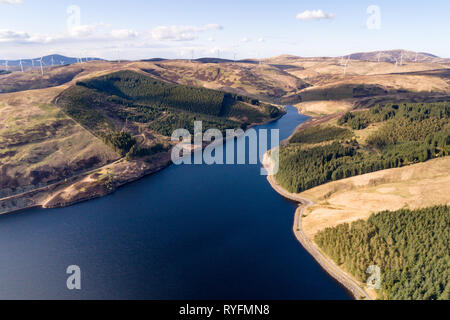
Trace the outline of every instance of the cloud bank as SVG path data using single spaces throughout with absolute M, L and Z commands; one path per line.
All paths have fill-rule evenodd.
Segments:
M 216 24 L 208 24 L 203 26 L 179 26 L 175 25 L 171 26 L 158 26 L 152 30 L 152 35 L 153 39 L 161 41 L 190 41 L 194 40 L 198 38 L 198 34 L 204 32 L 212 30 L 220 30 L 224 28 L 220 25 Z
M 21 4 L 22 2 L 22 0 L 0 0 L 0 4 Z
M 331 19 L 335 18 L 335 14 L 329 13 L 325 13 L 320 9 L 318 10 L 307 10 L 301 13 L 297 14 L 296 19 L 306 21 L 316 20 Z

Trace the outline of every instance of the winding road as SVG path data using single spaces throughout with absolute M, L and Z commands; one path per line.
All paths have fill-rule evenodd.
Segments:
M 357 299 L 372 300 L 372 297 L 351 277 L 340 269 L 335 263 L 324 256 L 316 245 L 308 239 L 303 230 L 302 225 L 302 217 L 305 210 L 315 204 L 312 200 L 304 198 L 296 194 L 291 193 L 287 191 L 279 185 L 274 176 L 268 176 L 268 181 L 274 190 L 282 196 L 288 199 L 302 204 L 296 211 L 293 229 L 295 236 L 302 245 L 315 260 L 320 264 L 323 269 L 339 282 Z

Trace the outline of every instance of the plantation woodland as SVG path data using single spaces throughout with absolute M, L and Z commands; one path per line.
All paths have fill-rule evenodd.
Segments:
M 160 81 L 146 75 L 132 71 L 121 71 L 80 82 L 61 93 L 54 102 L 59 106 L 71 117 L 103 140 L 123 156 L 136 157 L 151 154 L 162 148 L 158 144 L 144 150 L 136 145 L 136 141 L 130 132 L 124 132 L 126 126 L 132 124 L 136 127 L 143 128 L 169 138 L 175 130 L 181 128 L 186 129 L 192 133 L 194 129 L 194 121 L 202 121 L 204 131 L 210 128 L 220 129 L 223 133 L 226 129 L 246 128 L 250 125 L 264 122 L 281 116 L 283 112 L 275 106 L 263 103 L 256 99 L 208 89 L 174 84 Z
M 298 193 L 303 191 L 328 182 L 385 169 L 394 168 L 425 161 L 430 159 L 449 155 L 450 151 L 450 102 L 419 104 L 409 103 L 398 105 L 392 104 L 374 107 L 368 110 L 347 113 L 338 120 L 339 127 L 331 126 L 312 127 L 297 133 L 291 138 L 289 145 L 280 147 L 280 169 L 276 177 L 278 182 L 286 189 L 291 192 Z M 355 130 L 363 130 L 370 125 L 378 125 L 378 129 L 371 133 L 364 143 L 359 143 L 353 136 Z M 303 146 L 308 143 L 323 143 L 307 148 Z
M 404 209 L 394 212 L 387 211 L 373 215 L 366 221 L 361 220 L 351 224 L 343 224 L 336 227 L 326 229 L 317 233 L 314 240 L 326 254 L 344 269 L 356 277 L 359 281 L 366 282 L 368 277 L 366 271 L 369 266 L 376 265 L 381 269 L 381 288 L 378 293 L 381 299 L 422 300 L 450 300 L 450 257 L 449 253 L 450 241 L 450 207 L 445 205 L 417 210 Z

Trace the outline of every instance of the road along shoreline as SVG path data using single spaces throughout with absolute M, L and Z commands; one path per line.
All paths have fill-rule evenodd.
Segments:
M 269 175 L 267 179 L 272 188 L 283 197 L 300 204 L 295 213 L 294 220 L 293 231 L 297 239 L 308 252 L 319 264 L 325 271 L 342 285 L 352 294 L 355 299 L 360 300 L 372 300 L 372 298 L 361 286 L 358 282 L 345 272 L 332 261 L 323 254 L 314 242 L 309 239 L 308 238 L 303 231 L 302 224 L 302 218 L 304 210 L 315 204 L 312 200 L 302 197 L 298 194 L 291 193 L 286 190 L 278 183 L 273 175 Z

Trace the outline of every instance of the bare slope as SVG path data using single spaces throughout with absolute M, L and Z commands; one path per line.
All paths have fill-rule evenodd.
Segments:
M 306 234 L 311 238 L 319 231 L 326 228 L 363 219 L 367 219 L 371 214 L 385 210 L 396 210 L 404 208 L 415 209 L 429 207 L 441 204 L 450 204 L 450 199 L 446 190 L 450 190 L 450 156 L 440 159 L 436 159 L 423 163 L 417 164 L 402 168 L 391 169 L 372 173 L 325 184 L 302 193 L 299 195 L 313 200 L 316 204 L 308 209 L 304 214 L 303 225 Z

